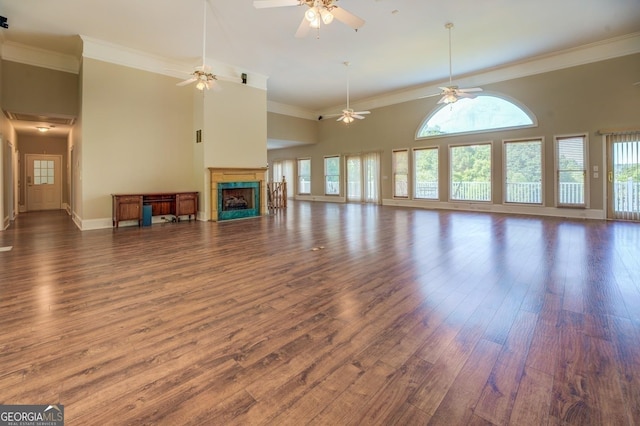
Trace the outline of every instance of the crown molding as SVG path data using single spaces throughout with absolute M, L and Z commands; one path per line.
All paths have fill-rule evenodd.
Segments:
M 202 64 L 172 62 L 162 57 L 90 37 L 81 35 L 83 43 L 83 57 L 99 60 L 128 67 L 184 79 L 194 68 Z M 227 64 L 211 60 L 206 58 L 205 63 L 213 68 L 218 75 L 240 79 L 242 73 L 248 74 L 247 85 L 256 88 L 266 90 L 268 77 Z M 181 73 L 181 69 L 186 70 Z
M 78 58 L 72 55 L 64 54 L 21 44 L 9 41 L 4 41 L 2 45 L 2 59 L 9 61 L 66 72 L 77 74 L 80 68 L 80 62 Z
M 500 67 L 463 76 L 456 78 L 456 84 L 463 87 L 478 86 L 515 79 L 601 61 L 634 54 L 640 53 L 640 31 L 622 36 L 548 54 Z M 412 88 L 393 92 L 380 96 L 352 102 L 351 107 L 360 110 L 366 110 L 388 106 L 415 100 L 439 92 L 442 85 L 447 85 L 449 81 L 440 81 Z M 319 112 L 315 115 L 325 115 L 343 106 L 336 106 Z

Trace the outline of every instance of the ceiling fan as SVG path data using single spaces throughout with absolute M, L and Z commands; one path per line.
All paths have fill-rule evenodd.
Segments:
M 442 96 L 440 100 L 436 103 L 441 104 L 448 104 L 453 103 L 462 98 L 474 98 L 477 96 L 472 93 L 482 91 L 482 89 L 478 87 L 470 88 L 459 88 L 458 86 L 452 85 L 452 66 L 451 43 L 451 29 L 454 27 L 453 23 L 446 23 L 445 27 L 449 32 L 449 86 L 439 87 L 442 92 L 425 96 L 424 97 Z
M 219 76 L 212 73 L 211 67 L 205 64 L 206 46 L 206 26 L 207 4 L 207 0 L 203 0 L 204 7 L 203 14 L 203 32 L 202 55 L 202 65 L 195 67 L 194 71 L 190 73 L 191 77 L 181 82 L 177 83 L 177 86 L 184 86 L 195 82 L 198 90 L 210 89 L 221 90 L 220 86 L 217 82 L 217 80 L 223 80 L 240 82 L 240 79 L 236 78 Z
M 335 19 L 347 25 L 356 31 L 364 25 L 365 21 L 342 8 L 336 5 L 338 0 L 254 0 L 253 4 L 255 8 L 266 8 L 290 6 L 299 6 L 306 5 L 308 8 L 296 32 L 295 37 L 301 38 L 306 36 L 310 28 L 319 29 L 321 24 L 329 25 Z
M 342 114 L 331 114 L 322 118 L 331 118 L 338 117 L 337 121 L 341 121 L 346 124 L 350 124 L 356 119 L 364 119 L 366 114 L 370 114 L 370 111 L 354 111 L 349 105 L 349 77 L 347 74 L 347 99 L 346 108 L 342 110 Z M 348 67 L 351 64 L 348 62 L 344 62 L 344 65 Z

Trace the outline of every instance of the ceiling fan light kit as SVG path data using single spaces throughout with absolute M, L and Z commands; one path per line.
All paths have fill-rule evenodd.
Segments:
M 307 6 L 308 8 L 305 12 L 302 20 L 294 36 L 300 38 L 306 36 L 310 28 L 319 29 L 321 24 L 328 25 L 332 23 L 335 19 L 347 25 L 356 31 L 364 25 L 365 21 L 342 8 L 336 5 L 338 0 L 254 0 L 253 4 L 256 9 L 266 8 L 292 6 Z

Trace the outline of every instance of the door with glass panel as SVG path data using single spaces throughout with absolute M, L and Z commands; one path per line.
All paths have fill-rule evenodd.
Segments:
M 640 221 L 640 132 L 636 133 L 614 134 L 607 136 L 608 188 L 608 198 L 607 216 L 611 219 Z
M 362 172 L 360 156 L 354 155 L 350 155 L 346 157 L 346 166 L 347 192 L 347 200 L 353 202 L 362 202 Z
M 61 209 L 61 156 L 53 155 L 40 155 L 26 154 L 26 169 L 27 199 L 26 207 L 28 211 Z
M 379 204 L 380 200 L 380 166 L 379 153 L 375 152 L 367 153 L 353 155 L 348 155 L 346 158 L 347 201 L 356 202 L 363 202 Z

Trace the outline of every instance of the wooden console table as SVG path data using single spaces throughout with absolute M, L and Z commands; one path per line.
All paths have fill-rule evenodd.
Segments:
M 152 216 L 173 215 L 178 222 L 181 216 L 188 216 L 190 221 L 192 214 L 196 218 L 198 207 L 198 192 L 182 192 L 178 193 L 161 193 L 139 194 L 112 194 L 112 212 L 113 226 L 117 228 L 120 221 L 131 220 L 137 220 L 140 227 L 143 216 L 143 205 L 151 205 L 152 209 Z

